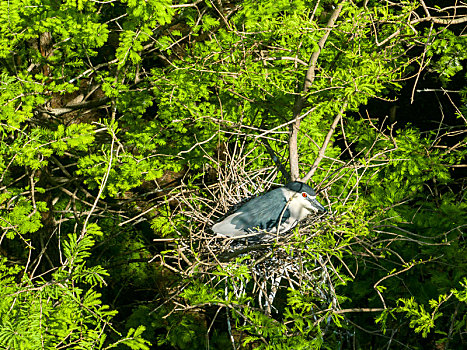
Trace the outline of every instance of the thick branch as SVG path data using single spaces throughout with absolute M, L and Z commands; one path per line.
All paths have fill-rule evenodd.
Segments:
M 316 65 L 318 58 L 333 27 L 343 7 L 343 2 L 337 6 L 328 21 L 325 33 L 318 43 L 318 50 L 313 53 L 309 62 L 309 67 L 306 74 L 301 94 L 297 95 L 293 110 L 293 119 L 296 121 L 290 126 L 289 149 L 289 156 L 291 177 L 292 181 L 298 180 L 300 178 L 298 152 L 298 133 L 300 126 L 301 118 L 298 118 L 305 104 L 307 94 L 315 78 Z
M 61 108 L 47 108 L 41 107 L 37 108 L 38 112 L 43 113 L 57 117 L 77 110 L 84 109 L 90 109 L 102 106 L 108 103 L 111 100 L 107 97 L 99 99 L 72 104 Z

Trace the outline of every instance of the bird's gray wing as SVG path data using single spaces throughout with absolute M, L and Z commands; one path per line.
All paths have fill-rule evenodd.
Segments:
M 270 231 L 278 225 L 279 219 L 282 223 L 290 217 L 290 213 L 288 209 L 284 209 L 287 203 L 287 201 L 280 188 L 271 191 L 259 197 L 254 198 L 240 207 L 237 211 L 230 215 L 220 222 L 212 227 L 213 231 L 228 236 L 235 236 L 253 232 L 257 229 Z

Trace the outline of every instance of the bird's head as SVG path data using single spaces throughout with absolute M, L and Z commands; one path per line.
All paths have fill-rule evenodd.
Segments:
M 305 208 L 309 211 L 319 213 L 317 212 L 325 213 L 326 211 L 323 205 L 316 200 L 316 193 L 311 187 L 304 183 L 297 181 L 287 183 L 286 187 L 290 190 L 297 193 L 293 200 L 294 203 Z

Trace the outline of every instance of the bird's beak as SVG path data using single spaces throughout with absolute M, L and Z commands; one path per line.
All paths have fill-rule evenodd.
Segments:
M 310 199 L 309 197 L 309 200 L 314 208 L 315 208 L 317 212 L 326 213 L 327 211 L 323 205 L 321 204 L 314 198 Z

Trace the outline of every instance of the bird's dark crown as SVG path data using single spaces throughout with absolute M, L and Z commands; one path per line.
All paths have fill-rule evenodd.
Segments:
M 289 189 L 299 193 L 304 192 L 308 193 L 309 195 L 314 196 L 316 195 L 315 191 L 309 186 L 306 184 L 302 182 L 296 181 L 294 181 L 289 183 L 285 186 Z

